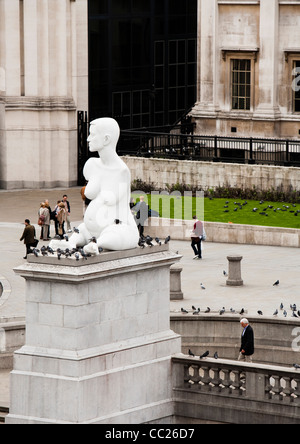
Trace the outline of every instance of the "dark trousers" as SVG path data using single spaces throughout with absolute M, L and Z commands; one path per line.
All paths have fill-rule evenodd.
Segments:
M 195 254 L 195 256 L 199 256 L 197 257 L 202 258 L 201 240 L 201 238 L 192 238 L 192 240 L 191 247 L 192 247 Z
M 25 258 L 27 258 L 27 255 L 32 253 L 32 250 L 30 249 L 35 248 L 36 244 L 37 243 L 29 243 L 31 244 L 26 244 L 26 254 Z

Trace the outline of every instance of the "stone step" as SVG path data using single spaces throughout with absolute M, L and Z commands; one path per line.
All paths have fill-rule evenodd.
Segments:
M 0 406 L 0 424 L 4 424 L 5 423 L 5 419 L 6 417 L 9 413 L 9 408 L 4 406 Z

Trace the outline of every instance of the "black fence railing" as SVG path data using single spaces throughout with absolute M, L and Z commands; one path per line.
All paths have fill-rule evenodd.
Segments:
M 294 140 L 271 139 L 257 138 L 237 138 L 214 136 L 205 136 L 189 134 L 182 134 L 179 129 L 171 133 L 165 133 L 146 131 L 136 131 L 128 130 L 122 131 L 122 133 L 118 147 L 119 154 L 132 156 L 186 160 L 195 160 L 219 162 L 279 165 L 300 167 L 300 141 Z

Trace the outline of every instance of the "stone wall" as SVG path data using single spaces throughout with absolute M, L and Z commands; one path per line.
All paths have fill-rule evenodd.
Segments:
M 274 246 L 291 247 L 300 248 L 300 230 L 298 229 L 246 225 L 205 222 L 205 229 L 208 242 L 225 243 L 237 244 L 258 245 Z M 154 237 L 164 238 L 171 234 L 173 240 L 189 240 L 192 227 L 192 221 L 151 218 L 148 221 L 148 225 L 145 229 L 147 233 Z
M 167 189 L 167 184 L 171 185 L 179 183 L 189 185 L 200 190 L 214 188 L 220 186 L 225 186 L 238 187 L 243 189 L 256 187 L 257 190 L 263 190 L 276 189 L 282 187 L 286 192 L 291 188 L 294 190 L 300 190 L 300 179 L 299 168 L 262 165 L 231 164 L 195 161 L 186 161 L 178 160 L 145 158 L 124 156 L 123 159 L 130 169 L 132 176 L 132 180 L 140 179 L 147 183 L 153 183 L 154 187 L 161 189 Z
M 214 314 L 194 316 L 183 316 L 176 314 L 171 314 L 171 329 L 182 337 L 182 352 L 187 355 L 190 348 L 196 356 L 199 356 L 208 349 L 212 358 L 216 350 L 220 358 L 237 360 L 241 341 L 240 314 L 221 316 Z M 255 363 L 271 365 L 283 365 L 288 367 L 292 367 L 294 363 L 299 361 L 299 340 L 296 338 L 299 333 L 299 321 L 293 318 L 279 319 L 272 317 L 252 317 L 247 316 L 255 332 L 255 354 L 253 358 Z

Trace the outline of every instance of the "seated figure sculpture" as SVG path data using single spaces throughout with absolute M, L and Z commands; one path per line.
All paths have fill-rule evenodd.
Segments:
M 117 154 L 116 149 L 120 134 L 119 124 L 112 118 L 102 118 L 92 121 L 90 127 L 90 134 L 88 138 L 90 152 L 98 152 L 101 158 L 90 158 L 85 164 L 83 173 L 88 183 L 85 190 L 86 197 L 91 200 L 84 217 L 84 221 L 70 238 L 68 242 L 53 240 L 50 245 L 55 248 L 76 248 L 83 247 L 87 253 L 95 251 L 95 243 L 102 249 L 116 251 L 137 248 L 139 237 L 138 229 L 130 209 L 131 175 L 127 166 Z

